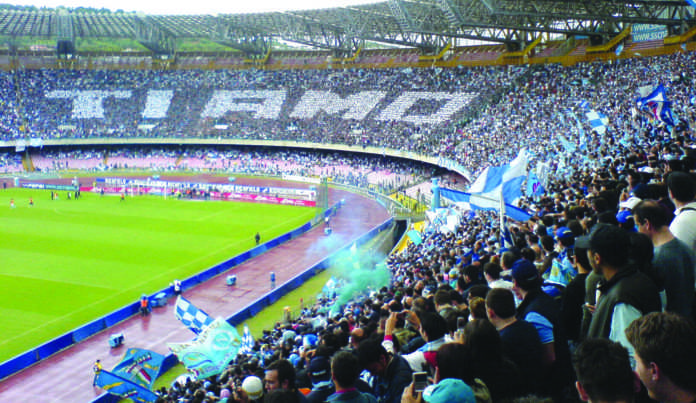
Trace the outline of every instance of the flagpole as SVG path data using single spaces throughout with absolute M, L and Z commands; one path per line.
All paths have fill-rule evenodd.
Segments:
M 499 241 L 502 248 L 505 244 L 504 236 L 505 232 L 505 201 L 503 195 L 502 186 L 501 188 L 499 197 L 500 199 L 500 205 L 499 209 L 500 219 L 500 237 Z

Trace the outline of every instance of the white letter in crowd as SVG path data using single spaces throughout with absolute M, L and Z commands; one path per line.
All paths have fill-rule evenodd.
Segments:
M 393 120 L 410 122 L 416 124 L 437 124 L 445 122 L 454 114 L 466 106 L 478 94 L 474 93 L 458 93 L 434 92 L 409 92 L 404 93 L 382 111 L 377 120 L 388 121 Z M 428 114 L 422 115 L 409 115 L 403 116 L 413 107 L 415 112 L 429 112 Z M 430 100 L 429 105 L 423 105 L 420 109 L 416 103 L 421 100 Z M 440 103 L 446 101 L 443 105 L 434 110 L 433 101 Z
M 357 93 L 349 96 L 344 99 L 337 94 L 327 91 L 318 91 L 310 90 L 305 92 L 293 111 L 289 116 L 293 118 L 310 119 L 314 117 L 319 111 L 323 111 L 328 114 L 335 114 L 345 110 L 349 110 L 341 116 L 345 120 L 350 119 L 363 120 L 370 112 L 384 97 L 387 92 L 377 91 L 366 91 Z
M 58 90 L 54 91 L 50 91 L 46 93 L 46 98 L 54 98 L 73 99 L 72 118 L 75 119 L 104 118 L 103 99 L 110 97 L 121 99 L 126 99 L 131 97 L 132 92 L 124 90 L 116 91 L 88 90 Z
M 175 91 L 169 90 L 148 90 L 146 102 L 144 111 L 142 113 L 142 118 L 159 119 L 165 119 Z
M 218 90 L 213 93 L 212 97 L 206 105 L 200 117 L 206 117 L 219 118 L 229 111 L 245 111 L 256 112 L 253 117 L 257 119 L 261 118 L 272 119 L 277 119 L 280 114 L 282 106 L 286 96 L 286 90 L 261 90 L 257 91 L 253 90 L 236 91 Z M 260 102 L 235 102 L 240 99 L 259 101 Z

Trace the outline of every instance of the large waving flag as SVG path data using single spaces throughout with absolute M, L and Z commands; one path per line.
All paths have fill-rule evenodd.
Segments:
M 494 167 L 486 167 L 483 172 L 479 175 L 474 183 L 469 187 L 469 192 L 474 193 L 488 193 L 494 190 L 503 183 L 503 176 L 510 166 L 506 164 L 506 165 Z
M 441 188 L 441 196 L 458 203 L 466 203 L 468 207 L 475 211 L 478 210 L 500 210 L 500 200 L 490 199 L 477 195 L 445 188 Z M 505 203 L 505 209 L 504 214 L 509 217 L 517 221 L 522 222 L 529 220 L 532 216 L 524 210 L 511 204 Z
M 523 147 L 515 159 L 508 164 L 500 166 L 486 168 L 467 191 L 473 196 L 481 196 L 486 199 L 500 200 L 501 194 L 505 203 L 512 203 L 522 195 L 521 185 L 527 174 L 527 165 L 528 157 L 527 150 Z
M 151 389 L 155 380 L 159 377 L 165 357 L 162 355 L 148 350 L 136 348 L 131 348 L 126 351 L 121 362 L 115 366 L 111 372 L 141 386 Z
M 199 334 L 203 328 L 211 324 L 214 320 L 206 313 L 192 304 L 186 299 L 180 295 L 178 295 L 175 307 L 175 317 L 196 334 Z
M 95 374 L 95 379 L 94 384 L 107 392 L 118 396 L 124 399 L 130 399 L 135 402 L 144 403 L 154 402 L 157 400 L 158 396 L 150 390 L 119 375 L 105 370 L 102 370 Z
M 168 343 L 169 349 L 176 355 L 180 362 L 199 379 L 201 379 L 220 374 L 231 360 L 236 357 L 241 347 L 242 341 L 235 328 L 222 318 L 217 318 L 211 324 L 204 328 L 195 340 L 187 343 Z

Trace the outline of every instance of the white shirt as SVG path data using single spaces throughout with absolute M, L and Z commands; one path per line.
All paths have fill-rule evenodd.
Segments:
M 670 232 L 677 238 L 686 244 L 696 253 L 696 202 L 691 202 L 680 208 L 675 211 L 675 217 L 669 227 Z

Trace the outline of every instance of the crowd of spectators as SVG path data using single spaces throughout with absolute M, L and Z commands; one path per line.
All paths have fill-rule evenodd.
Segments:
M 490 96 L 502 87 L 509 85 L 517 72 L 503 68 L 449 69 L 374 69 L 283 71 L 246 70 L 234 71 L 70 71 L 49 69 L 17 71 L 18 97 L 22 101 L 21 115 L 27 123 L 29 135 L 42 138 L 143 137 L 194 137 L 282 140 L 382 146 L 430 153 L 448 142 L 440 142 L 448 126 L 466 113 L 466 103 Z M 365 104 L 353 105 L 337 100 L 359 119 L 345 119 L 341 117 L 346 111 L 315 115 L 300 101 L 305 94 L 314 100 L 313 105 L 326 106 L 339 97 L 343 99 L 365 92 L 365 101 L 373 103 L 371 111 Z M 269 114 L 249 112 L 248 105 L 261 103 L 261 99 L 234 99 L 229 90 L 247 94 L 258 91 L 252 98 L 266 96 L 267 110 L 281 109 Z M 402 120 L 399 106 L 405 107 L 412 122 Z M 416 101 L 414 105 L 399 105 L 412 98 Z M 453 98 L 442 94 L 469 94 Z M 409 95 L 410 91 L 421 95 Z M 433 115 L 429 122 L 425 117 Z
M 610 63 L 596 62 L 572 66 L 536 65 L 527 67 L 433 68 L 262 71 L 258 70 L 222 71 L 187 70 L 183 71 L 79 71 L 50 69 L 17 71 L 0 75 L 3 84 L 0 100 L 6 108 L 0 123 L 0 136 L 5 140 L 36 138 L 192 138 L 199 137 L 314 142 L 383 147 L 451 158 L 475 173 L 488 165 L 509 161 L 521 146 L 527 146 L 533 157 L 533 162 L 554 159 L 563 172 L 598 163 L 611 145 L 591 135 L 582 101 L 595 110 L 609 117 L 608 127 L 623 148 L 646 147 L 645 137 L 654 127 L 644 125 L 634 103 L 639 87 L 665 84 L 678 121 L 677 130 L 694 121 L 693 88 L 689 67 L 695 62 L 694 53 L 678 52 L 668 56 L 621 59 Z M 589 153 L 568 154 L 559 134 L 577 146 L 586 146 Z M 311 105 L 330 106 L 332 112 L 319 112 L 302 101 L 305 95 Z M 351 97 L 361 93 L 370 95 L 358 106 L 352 104 Z M 472 95 L 458 100 L 441 98 L 443 93 Z M 256 91 L 259 98 L 244 99 L 240 94 Z M 401 113 L 400 104 L 410 100 L 416 102 Z M 450 106 L 456 113 L 446 113 Z M 272 91 L 283 91 L 282 97 Z M 469 103 L 460 108 L 458 102 Z
M 23 172 L 24 170 L 21 157 L 15 153 L 5 152 L 0 152 L 0 173 L 6 174 L 9 173 L 16 173 Z
M 693 329 L 696 258 L 696 180 L 692 174 L 696 166 L 696 113 L 691 73 L 696 54 L 678 52 L 669 56 L 589 63 L 569 67 L 546 65 L 525 69 L 375 70 L 300 72 L 104 72 L 84 74 L 58 71 L 19 71 L 21 97 L 41 104 L 22 109 L 33 130 L 61 137 L 57 127 L 74 125 L 72 104 L 41 101 L 43 94 L 67 87 L 109 91 L 127 88 L 174 90 L 173 97 L 197 97 L 181 104 L 172 102 L 168 117 L 143 135 L 220 136 L 212 121 L 205 127 L 179 106 L 201 111 L 206 97 L 176 91 L 197 84 L 209 92 L 233 81 L 240 89 L 288 89 L 288 99 L 300 98 L 298 91 L 328 89 L 343 97 L 358 90 L 396 90 L 459 91 L 491 80 L 490 92 L 505 90 L 498 102 L 483 104 L 478 118 L 426 126 L 373 120 L 347 122 L 331 115 L 303 122 L 284 113 L 277 121 L 249 118 L 244 112 L 225 115 L 225 130 L 237 137 L 379 145 L 446 156 L 477 172 L 487 166 L 508 162 L 525 146 L 531 155 L 532 166 L 545 165 L 545 195 L 523 198 L 519 205 L 533 215 L 528 222 L 511 222 L 502 230 L 497 212 L 461 212 L 459 223 L 447 231 L 434 224 L 404 250 L 386 259 L 392 282 L 384 288 L 368 290 L 333 311 L 334 295 L 324 295 L 317 305 L 263 333 L 250 354 L 240 355 L 219 377 L 178 382 L 159 391 L 161 401 L 339 401 L 351 393 L 352 401 L 405 402 L 595 401 L 694 401 L 696 384 L 691 366 L 696 358 Z M 635 105 L 638 87 L 664 84 L 673 103 L 674 126 L 640 112 Z M 67 137 L 127 135 L 141 122 L 138 117 L 130 126 L 104 128 L 104 124 L 76 127 Z M 590 130 L 581 101 L 609 117 L 605 130 Z M 427 372 L 433 385 L 416 392 L 412 373 Z M 252 376 L 265 381 L 264 396 L 242 386 Z M 603 363 L 604 378 L 587 373 L 591 356 Z M 357 358 L 361 380 L 340 371 L 356 366 L 347 357 Z M 637 392 L 634 378 L 625 376 L 628 367 L 636 370 L 643 387 Z M 288 152 L 304 164 L 309 154 Z M 654 341 L 657 333 L 667 341 L 659 345 Z M 140 112 L 123 109 L 131 117 Z
M 428 179 L 442 171 L 416 161 L 363 154 L 327 151 L 303 151 L 295 149 L 272 148 L 212 147 L 179 147 L 169 148 L 146 146 L 124 146 L 99 149 L 74 147 L 59 149 L 45 148 L 31 152 L 30 157 L 35 171 L 46 173 L 75 169 L 97 173 L 120 170 L 140 170 L 168 172 L 185 171 L 195 172 L 274 176 L 290 175 L 315 178 L 326 177 L 332 182 L 380 191 L 386 193 L 402 190 Z M 0 155 L 0 172 L 7 166 L 17 165 L 13 172 L 22 172 L 21 158 L 14 154 Z
M 651 401 L 679 401 L 676 395 L 694 398 L 696 384 L 689 367 L 696 355 L 693 342 L 686 336 L 693 333 L 695 249 L 696 214 L 691 209 L 696 195 L 694 117 L 686 76 L 678 74 L 683 63 L 693 63 L 694 54 L 678 54 L 663 58 L 627 60 L 614 64 L 595 63 L 571 68 L 545 66 L 525 79 L 529 81 L 482 114 L 460 133 L 468 138 L 460 146 L 471 159 L 493 165 L 508 161 L 525 145 L 536 160 L 550 163 L 545 196 L 524 198 L 520 204 L 534 216 L 527 222 L 509 222 L 510 244 L 505 244 L 497 212 L 462 212 L 459 224 L 449 232 L 436 225 L 421 234 L 422 240 L 389 257 L 390 285 L 378 290 L 366 290 L 364 295 L 339 309 L 340 315 L 328 315 L 317 307 L 332 305 L 326 299 L 291 322 L 280 323 L 256 344 L 256 354 L 241 356 L 229 367 L 242 379 L 253 374 L 262 379 L 270 373 L 260 368 L 272 361 L 290 362 L 295 382 L 287 387 L 296 396 L 295 390 L 323 390 L 331 378 L 312 379 L 312 372 L 329 374 L 331 358 L 341 351 L 352 351 L 358 358 L 368 387 L 359 382 L 357 390 L 370 392 L 378 402 L 445 401 Z M 626 108 L 646 69 L 669 80 L 677 123 L 673 128 Z M 584 119 L 574 100 L 586 99 L 610 118 L 603 133 L 579 127 L 567 109 Z M 208 381 L 226 387 L 229 401 L 247 401 L 242 388 L 226 377 Z M 429 372 L 433 385 L 422 392 L 413 391 L 412 372 Z M 669 347 L 659 347 L 653 339 L 662 328 L 676 328 Z M 560 132 L 573 139 L 585 138 L 570 149 L 555 137 Z M 190 384 L 187 392 L 206 397 L 205 384 Z M 631 370 L 635 369 L 643 385 L 640 393 Z M 171 392 L 162 392 L 161 401 L 171 398 Z M 266 388 L 270 402 L 274 392 Z M 666 374 L 656 368 L 670 368 Z M 317 343 L 304 343 L 308 337 Z
M 0 70 L 0 110 L 4 111 L 0 115 L 0 139 L 5 140 L 13 140 L 23 138 L 22 127 L 17 108 L 17 102 L 15 82 L 12 74 Z

